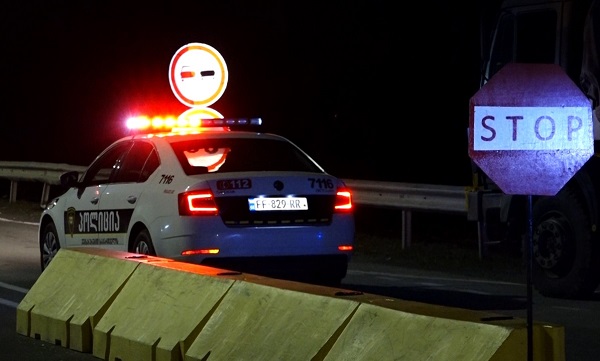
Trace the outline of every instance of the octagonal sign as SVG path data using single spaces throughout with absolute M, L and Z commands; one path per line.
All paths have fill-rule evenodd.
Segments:
M 583 93 L 559 66 L 551 64 L 525 64 L 513 63 L 505 66 L 495 75 L 470 99 L 469 140 L 469 157 L 507 194 L 540 195 L 555 195 L 587 161 L 593 154 L 593 129 L 591 103 Z

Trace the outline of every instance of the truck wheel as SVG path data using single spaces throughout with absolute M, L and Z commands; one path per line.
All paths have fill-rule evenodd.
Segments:
M 600 273 L 598 267 L 598 245 L 594 243 L 589 217 L 582 202 L 570 188 L 564 188 L 556 196 L 544 198 L 537 201 L 533 207 L 532 264 L 532 274 L 533 284 L 540 294 L 550 297 L 561 298 L 585 298 L 591 296 L 600 282 Z

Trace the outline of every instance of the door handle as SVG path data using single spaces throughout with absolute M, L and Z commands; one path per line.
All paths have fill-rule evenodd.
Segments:
M 99 199 L 98 197 L 95 197 L 91 199 L 90 202 L 95 205 L 98 203 Z
M 133 204 L 137 201 L 137 197 L 135 196 L 128 196 L 127 198 L 127 202 L 131 204 Z

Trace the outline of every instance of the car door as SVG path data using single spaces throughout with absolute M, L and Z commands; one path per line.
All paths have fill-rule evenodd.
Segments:
M 102 193 L 99 203 L 99 211 L 100 217 L 106 223 L 100 227 L 99 237 L 101 241 L 116 243 L 119 249 L 127 251 L 129 234 L 132 216 L 140 196 L 144 188 L 144 184 L 151 174 L 155 171 L 159 164 L 158 156 L 152 144 L 144 140 L 136 140 L 128 151 L 118 162 L 113 178 Z
M 86 246 L 115 248 L 116 240 L 99 237 L 100 232 L 108 226 L 106 216 L 99 211 L 100 198 L 105 191 L 116 171 L 119 161 L 131 146 L 131 142 L 124 141 L 112 145 L 99 155 L 86 171 L 78 188 L 70 191 L 72 196 L 66 198 L 64 213 L 65 233 L 65 240 L 67 247 Z

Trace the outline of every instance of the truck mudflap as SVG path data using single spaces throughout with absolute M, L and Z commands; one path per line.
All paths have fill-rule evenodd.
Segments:
M 533 218 L 531 239 L 532 269 L 532 280 L 534 288 L 541 294 L 548 297 L 578 299 L 587 298 L 591 296 L 600 283 L 600 265 L 598 261 L 600 253 L 600 242 L 593 228 L 592 222 L 584 200 L 578 194 L 573 187 L 566 186 L 556 195 L 552 197 L 542 197 L 536 200 L 533 206 Z

